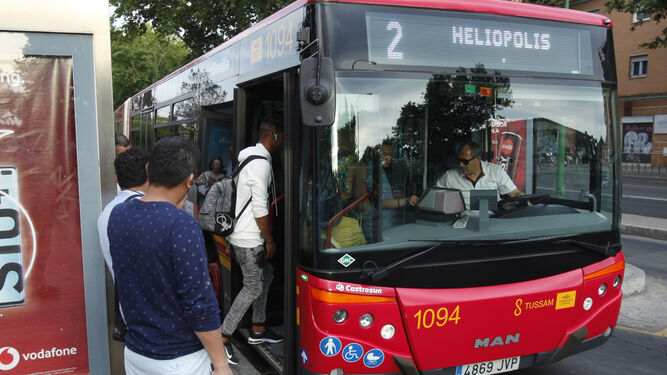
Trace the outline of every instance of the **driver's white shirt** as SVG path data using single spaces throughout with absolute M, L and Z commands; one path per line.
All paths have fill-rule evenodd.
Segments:
M 461 190 L 466 206 L 470 208 L 470 190 L 495 189 L 500 194 L 507 194 L 517 188 L 509 176 L 501 166 L 491 163 L 485 161 L 481 161 L 481 167 L 483 175 L 479 178 L 475 184 L 464 175 L 462 168 L 458 167 L 447 171 L 437 180 L 436 185 L 438 187 L 456 189 Z

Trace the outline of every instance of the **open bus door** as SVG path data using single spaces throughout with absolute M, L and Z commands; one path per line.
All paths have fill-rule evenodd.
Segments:
M 286 341 L 278 344 L 266 344 L 254 345 L 259 352 L 276 370 L 286 374 L 295 372 L 296 324 L 296 257 L 290 249 L 297 249 L 296 236 L 298 217 L 297 208 L 298 196 L 297 178 L 298 164 L 295 162 L 299 148 L 298 138 L 300 123 L 298 103 L 297 77 L 296 72 L 285 72 L 235 89 L 234 95 L 232 152 L 234 156 L 234 165 L 238 164 L 237 155 L 241 150 L 256 143 L 258 139 L 258 127 L 265 115 L 269 113 L 274 113 L 282 116 L 285 134 L 285 142 L 282 151 L 272 156 L 272 163 L 276 195 L 270 193 L 272 202 L 269 215 L 273 218 L 273 233 L 277 248 L 276 255 L 270 261 L 274 276 L 269 292 L 266 312 L 267 316 L 267 327 L 284 336 Z M 221 246 L 221 237 L 218 241 L 220 260 L 222 265 L 223 297 L 222 309 L 224 316 L 228 312 L 236 296 L 243 285 L 240 267 L 232 261 L 233 255 L 226 244 Z M 251 325 L 251 307 L 237 329 L 246 340 L 249 336 Z

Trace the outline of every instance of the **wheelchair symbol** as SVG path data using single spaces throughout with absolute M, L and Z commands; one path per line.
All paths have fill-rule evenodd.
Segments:
M 343 350 L 343 355 L 342 353 L 343 359 L 347 362 L 355 362 L 361 359 L 363 356 L 364 351 L 361 345 L 356 343 L 351 343 L 346 346 Z

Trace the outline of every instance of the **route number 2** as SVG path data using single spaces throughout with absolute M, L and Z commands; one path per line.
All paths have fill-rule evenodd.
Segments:
M 387 24 L 386 29 L 390 31 L 393 30 L 397 30 L 394 38 L 387 48 L 387 59 L 403 59 L 403 53 L 395 51 L 397 45 L 403 36 L 402 27 L 399 22 L 392 21 Z

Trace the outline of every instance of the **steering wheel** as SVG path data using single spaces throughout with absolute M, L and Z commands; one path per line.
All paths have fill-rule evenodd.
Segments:
M 499 201 L 498 204 L 499 209 L 507 211 L 527 206 L 529 201 L 534 204 L 545 200 L 549 198 L 550 196 L 546 194 L 531 194 L 525 195 L 504 198 Z

